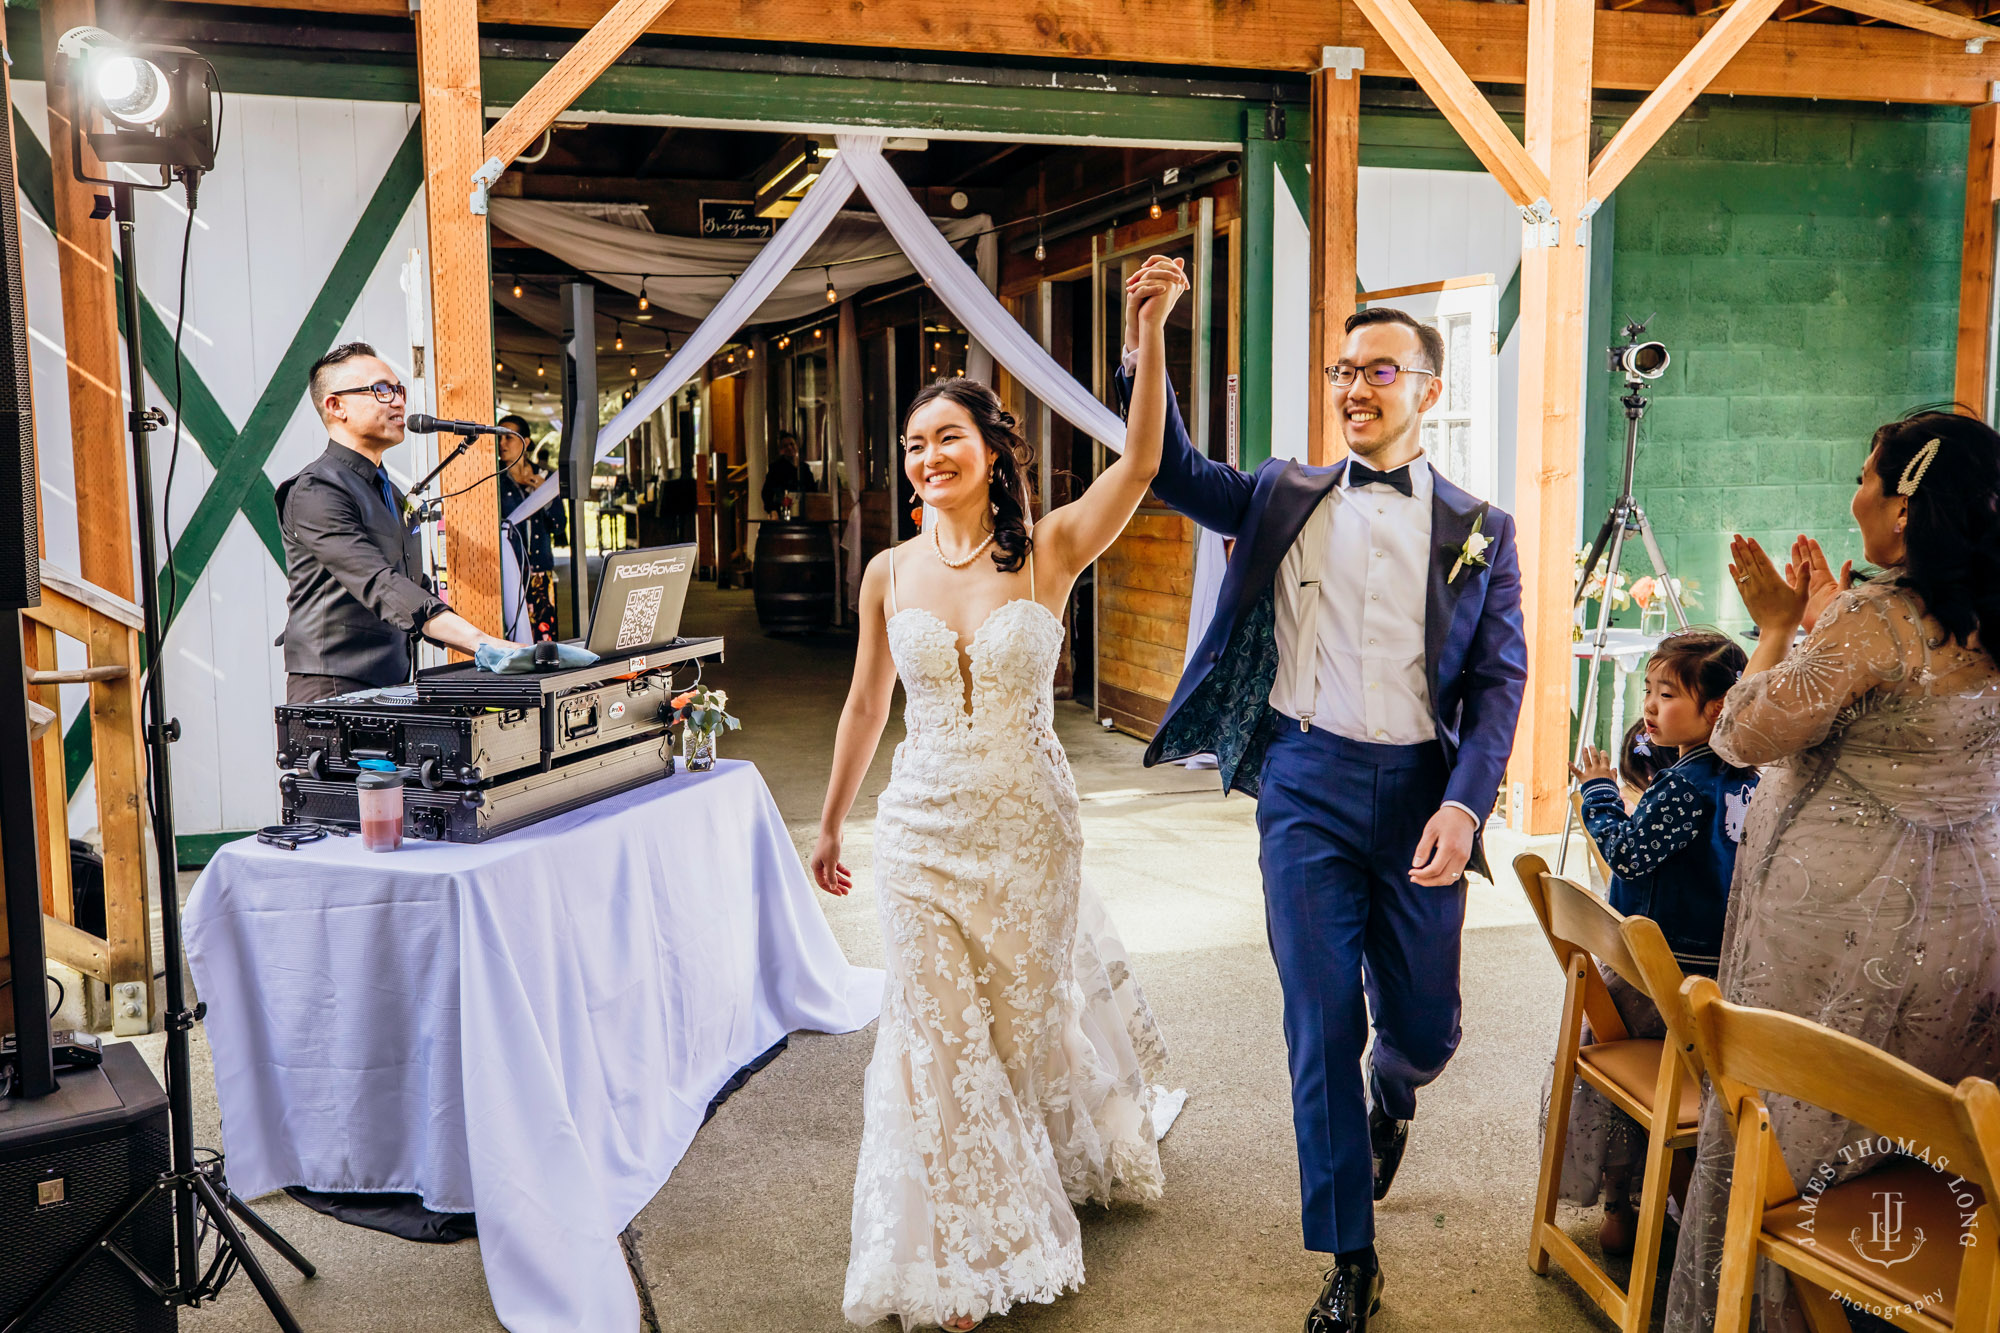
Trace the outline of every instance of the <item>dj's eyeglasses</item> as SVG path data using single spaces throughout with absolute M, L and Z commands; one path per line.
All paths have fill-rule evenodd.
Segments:
M 1355 381 L 1357 374 L 1363 375 L 1369 384 L 1376 387 L 1388 387 L 1394 384 L 1399 374 L 1412 373 L 1435 377 L 1436 373 L 1427 369 L 1383 363 L 1362 367 L 1340 364 L 1325 367 L 1325 373 L 1332 386 L 1344 388 L 1351 386 Z
M 376 401 L 385 404 L 407 400 L 407 388 L 404 384 L 377 381 L 373 384 L 340 390 L 332 391 L 328 396 L 339 396 L 363 393 L 370 393 Z

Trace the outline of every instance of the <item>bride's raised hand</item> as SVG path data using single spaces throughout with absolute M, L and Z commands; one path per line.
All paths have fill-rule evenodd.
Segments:
M 833 896 L 847 896 L 852 886 L 851 872 L 839 862 L 842 840 L 838 832 L 822 832 L 815 847 L 811 861 L 812 874 L 818 887 Z
M 1124 347 L 1130 349 L 1139 346 L 1140 326 L 1140 312 L 1150 299 L 1161 295 L 1175 284 L 1184 290 L 1189 284 L 1182 261 L 1155 254 L 1148 258 L 1125 283 L 1123 329 Z

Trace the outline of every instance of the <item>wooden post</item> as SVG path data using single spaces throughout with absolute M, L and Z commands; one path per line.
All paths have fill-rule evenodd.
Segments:
M 1996 172 L 1996 128 L 2000 128 L 2000 104 L 1989 102 L 1972 110 L 1971 137 L 1967 164 L 1954 399 L 1989 422 L 1993 415 L 1988 389 L 1991 376 L 1992 336 L 1991 332 L 1995 274 L 1995 200 L 2000 191 L 2000 172 Z
M 1580 451 L 1581 374 L 1588 291 L 1588 239 L 1608 244 L 1608 238 L 1589 235 L 1583 221 L 1589 165 L 1593 8 L 1591 0 L 1530 0 L 1525 147 L 1549 183 L 1548 203 L 1556 220 L 1552 227 L 1524 226 L 1516 509 L 1529 663 L 1527 690 L 1509 779 L 1519 799 L 1508 802 L 1514 826 L 1533 835 L 1559 832 L 1565 820 L 1571 677 L 1570 597 L 1578 517 L 1575 485 Z
M 1311 319 L 1310 323 L 1308 461 L 1316 465 L 1331 464 L 1346 453 L 1332 405 L 1332 393 L 1323 368 L 1339 355 L 1345 320 L 1355 310 L 1360 87 L 1358 49 L 1348 48 L 1354 63 L 1318 70 L 1312 79 L 1311 214 Z
M 436 414 L 448 418 L 489 421 L 494 408 L 488 219 L 470 210 L 473 175 L 485 159 L 476 0 L 427 0 L 416 16 L 435 356 Z M 497 456 L 490 438 L 483 438 L 446 470 L 438 493 L 468 492 L 444 503 L 450 602 L 458 613 L 488 633 L 502 631 L 498 511 L 491 487 L 478 485 L 497 469 Z
M 126 429 L 121 388 L 123 378 L 109 221 L 91 216 L 98 188 L 76 181 L 70 151 L 70 89 L 57 76 L 64 62 L 48 60 L 47 115 L 65 347 L 79 549 L 78 571 L 85 581 L 129 601 L 136 599 Z M 96 24 L 94 0 L 47 0 L 41 10 L 43 49 L 52 56 L 60 36 L 74 26 Z

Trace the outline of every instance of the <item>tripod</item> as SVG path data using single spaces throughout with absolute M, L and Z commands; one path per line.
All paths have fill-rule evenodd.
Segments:
M 141 339 L 135 336 L 125 341 L 142 579 L 145 720 L 143 725 L 152 827 L 159 879 L 165 973 L 166 1087 L 169 1105 L 171 1170 L 146 1186 L 13 1316 L 0 1333 L 21 1333 L 101 1249 L 124 1264 L 152 1293 L 167 1303 L 195 1307 L 215 1298 L 240 1264 L 284 1333 L 301 1333 L 301 1327 L 235 1222 L 239 1219 L 307 1278 L 316 1274 L 314 1266 L 228 1187 L 219 1155 L 196 1162 L 193 1138 L 189 1032 L 205 1013 L 205 1004 L 187 1009 L 182 965 L 183 951 L 171 794 L 170 745 L 179 736 L 179 721 L 165 719 L 163 628 L 159 618 L 149 433 L 165 423 L 165 413 L 145 405 Z M 177 1268 L 170 1281 L 160 1281 L 113 1238 L 120 1227 L 158 1194 L 170 1193 L 175 1219 Z M 133 185 L 114 182 L 111 187 L 124 277 L 125 328 L 141 329 Z M 215 1230 L 217 1250 L 205 1270 L 201 1267 L 198 1223 Z
M 1649 402 L 1643 391 L 1646 377 L 1628 366 L 1624 367 L 1627 392 L 1620 399 L 1627 421 L 1620 493 L 1615 497 L 1580 570 L 1571 606 L 1579 608 L 1602 558 L 1605 578 L 1579 712 L 1579 734 L 1573 761 L 1579 765 L 1595 728 L 1599 690 L 1599 674 L 1609 636 L 1614 597 L 1612 593 L 1629 533 L 1638 532 L 1650 559 L 1659 585 L 1680 630 L 1688 627 L 1685 611 L 1648 517 L 1633 495 L 1639 426 Z M 1558 874 L 1565 866 L 1576 807 L 1570 801 L 1558 857 Z M 1576 780 L 1572 778 L 1571 793 L 1575 792 Z

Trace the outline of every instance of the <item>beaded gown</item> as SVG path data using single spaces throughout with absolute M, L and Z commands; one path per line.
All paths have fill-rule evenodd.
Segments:
M 1891 574 L 1839 596 L 1784 663 L 1738 684 L 1727 697 L 1710 744 L 1731 764 L 1765 767 L 1747 816 L 1728 910 L 1718 981 L 1726 1000 L 1794 1013 L 1874 1045 L 1945 1082 L 2000 1073 L 2000 672 L 1984 648 L 1953 643 Z M 1733 1146 L 1712 1091 L 1704 1101 L 1697 1160 L 1674 1267 L 1665 1327 L 1678 1333 L 1713 1327 Z M 1835 1184 L 1879 1163 L 1842 1149 L 1864 1136 L 1864 1128 L 1790 1099 L 1772 1098 L 1773 1130 L 1797 1183 L 1826 1165 Z M 1765 1331 L 1806 1328 L 1782 1273 L 1763 1263 L 1757 1304 Z
M 973 634 L 969 646 L 970 711 L 956 631 L 926 608 L 896 606 L 892 558 L 887 629 L 891 652 L 906 693 L 906 733 L 878 807 L 874 870 L 888 977 L 875 1050 L 865 1079 L 863 1136 L 856 1176 L 844 1314 L 859 1325 L 898 1315 L 906 1329 L 1005 1312 L 1016 1302 L 1050 1302 L 1084 1280 L 1077 1204 L 1154 1200 L 1164 1191 L 1152 1111 L 1165 1073 L 1165 1045 L 1110 922 L 1082 881 L 1079 802 L 1069 764 L 1053 730 L 1053 680 L 1064 631 L 1057 616 L 1031 597 L 999 606 Z

